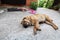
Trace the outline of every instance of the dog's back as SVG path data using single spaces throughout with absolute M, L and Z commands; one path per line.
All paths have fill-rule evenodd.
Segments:
M 44 14 L 33 14 L 35 15 L 31 15 L 31 18 L 38 21 L 45 21 L 45 17 Z

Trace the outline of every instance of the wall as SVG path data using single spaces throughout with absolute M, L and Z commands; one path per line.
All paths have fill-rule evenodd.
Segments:
M 26 4 L 26 0 L 15 0 L 17 1 L 13 0 L 1 0 L 1 3 L 4 4 L 9 4 L 18 5 L 22 4 L 20 5 L 25 5 Z
M 26 6 L 29 6 L 32 1 L 37 2 L 37 0 L 26 0 Z
M 0 0 L 0 4 L 1 4 L 1 0 Z

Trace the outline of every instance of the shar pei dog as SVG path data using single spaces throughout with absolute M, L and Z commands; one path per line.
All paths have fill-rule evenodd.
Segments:
M 27 16 L 22 19 L 21 24 L 22 24 L 24 28 L 26 28 L 30 26 L 34 26 L 33 29 L 34 34 L 38 33 L 37 32 L 37 31 L 41 31 L 41 28 L 39 27 L 40 25 L 38 24 L 43 23 L 45 23 L 52 26 L 56 31 L 58 29 L 57 25 L 53 23 L 53 21 L 48 15 L 44 14 L 32 14 L 34 15 Z

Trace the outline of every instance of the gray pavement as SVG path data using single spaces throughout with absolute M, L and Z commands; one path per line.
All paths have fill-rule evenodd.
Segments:
M 50 16 L 54 21 L 53 21 L 59 28 L 59 29 L 55 31 L 50 25 L 45 24 L 41 24 L 40 26 L 42 30 L 43 31 L 39 31 L 38 30 L 37 35 L 34 36 L 33 33 L 33 27 L 28 27 L 27 29 L 23 28 L 21 24 L 20 23 L 23 17 L 27 15 L 32 15 L 28 12 L 17 12 L 19 11 L 15 12 L 9 12 L 1 13 L 0 16 L 0 40 L 60 40 L 60 13 L 56 11 L 49 9 L 42 8 L 38 8 L 37 11 L 37 13 L 44 14 L 46 14 Z

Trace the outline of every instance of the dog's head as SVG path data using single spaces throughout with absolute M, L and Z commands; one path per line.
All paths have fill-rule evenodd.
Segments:
M 22 24 L 24 28 L 26 28 L 31 25 L 31 23 L 28 19 L 27 17 L 24 17 L 21 23 Z

